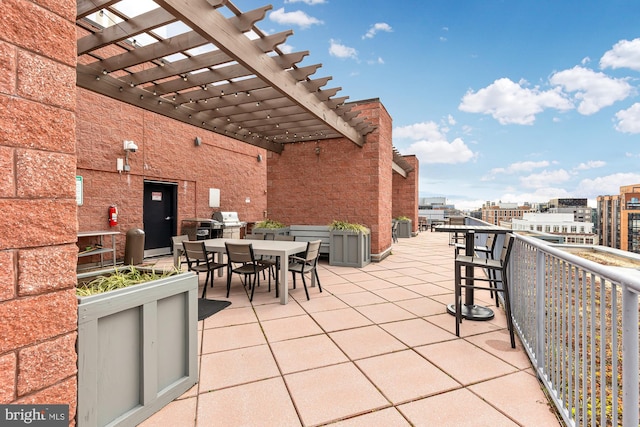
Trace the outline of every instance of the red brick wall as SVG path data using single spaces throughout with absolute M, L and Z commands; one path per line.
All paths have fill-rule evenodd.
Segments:
M 355 105 L 355 109 L 363 111 L 362 115 L 378 129 L 369 134 L 363 148 L 345 139 L 340 139 L 287 144 L 282 154 L 268 153 L 268 217 L 288 224 L 323 225 L 338 220 L 361 223 L 370 228 L 372 233 L 372 254 L 380 254 L 391 246 L 392 163 L 391 118 L 379 101 L 368 101 Z
M 78 174 L 84 177 L 84 204 L 78 208 L 79 229 L 84 231 L 110 229 L 107 221 L 107 208 L 113 204 L 119 206 L 118 225 L 112 229 L 123 233 L 117 238 L 118 256 L 123 257 L 126 230 L 133 228 L 143 228 L 143 183 L 145 179 L 178 183 L 178 234 L 181 219 L 196 217 L 210 218 L 214 210 L 236 211 L 242 221 L 259 221 L 263 219 L 267 204 L 266 184 L 267 178 L 267 162 L 257 162 L 258 153 L 266 159 L 266 150 L 218 134 L 160 116 L 83 89 L 78 89 L 78 128 L 77 132 Z M 138 151 L 129 155 L 130 173 L 117 173 L 116 159 L 125 157 L 122 140 L 133 140 L 139 147 Z M 209 188 L 220 188 L 220 209 L 209 208 Z M 201 146 L 195 146 L 195 137 L 201 137 Z
M 414 169 L 408 173 L 406 178 L 396 173 L 393 174 L 393 219 L 402 216 L 409 217 L 412 221 L 412 230 L 417 233 L 418 225 L 418 191 L 419 165 L 417 157 L 413 155 L 402 156 Z
M 75 1 L 64 0 L 31 2 L 22 0 L 5 0 L 0 17 L 0 114 L 0 210 L 3 214 L 3 223 L 0 235 L 0 403 L 70 404 L 70 420 L 75 416 L 75 406 L 77 393 L 75 344 L 77 327 L 77 305 L 75 297 L 76 237 L 77 227 L 75 193 L 75 68 L 76 60 Z

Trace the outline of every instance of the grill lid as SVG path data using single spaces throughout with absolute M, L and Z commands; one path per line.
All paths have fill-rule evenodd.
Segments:
M 235 226 L 240 227 L 242 224 L 239 219 L 237 212 L 214 212 L 213 216 L 212 218 L 217 221 L 221 222 L 226 227 Z

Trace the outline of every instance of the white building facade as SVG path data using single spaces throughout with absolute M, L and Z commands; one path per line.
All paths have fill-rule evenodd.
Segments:
M 512 229 L 516 231 L 537 232 L 558 235 L 562 236 L 566 244 L 578 244 L 591 245 L 598 244 L 597 235 L 593 233 L 594 224 L 591 222 L 581 222 L 575 221 L 573 213 L 546 213 L 531 212 L 523 214 L 523 219 L 512 219 Z

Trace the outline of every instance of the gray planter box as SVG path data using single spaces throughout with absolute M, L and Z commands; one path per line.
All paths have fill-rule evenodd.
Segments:
M 338 230 L 331 230 L 330 237 L 329 264 L 335 266 L 340 266 L 363 267 L 371 262 L 371 236 L 369 230 L 365 233 L 358 233 L 350 231 Z
M 290 227 L 285 227 L 283 228 L 272 229 L 270 228 L 253 228 L 252 233 L 252 234 L 267 235 L 266 239 L 273 239 L 273 235 L 289 235 L 290 229 Z
M 97 426 L 136 425 L 191 388 L 198 381 L 197 318 L 198 304 L 197 299 L 198 283 L 196 274 L 189 272 L 101 294 L 85 297 L 78 297 L 78 336 L 77 343 L 78 365 L 78 389 L 77 426 Z
M 398 237 L 401 238 L 411 238 L 412 236 L 412 221 L 410 220 L 402 220 L 398 221 Z

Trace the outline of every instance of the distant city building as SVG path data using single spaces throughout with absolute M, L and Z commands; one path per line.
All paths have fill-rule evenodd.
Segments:
M 442 221 L 450 216 L 458 214 L 458 212 L 453 204 L 447 204 L 446 198 L 442 197 L 427 197 L 425 198 L 419 198 L 418 203 L 418 216 L 426 218 L 429 223 L 436 221 Z
M 522 218 L 525 212 L 531 212 L 531 206 L 518 206 L 517 203 L 508 203 L 498 202 L 497 204 L 493 202 L 486 202 L 482 208 L 482 220 L 488 223 L 496 225 L 501 225 L 502 223 L 509 222 L 514 218 Z
M 593 223 L 582 221 L 574 221 L 574 213 L 553 213 L 525 212 L 521 219 L 515 218 L 511 220 L 511 228 L 515 231 L 525 231 L 551 234 L 561 236 L 565 244 L 579 244 L 592 245 L 597 244 L 598 237 L 593 232 Z
M 552 213 L 572 213 L 575 221 L 582 222 L 592 222 L 592 208 L 588 206 L 588 200 L 585 198 L 561 198 L 549 200 L 547 212 Z
M 597 201 L 598 223 L 600 239 L 600 245 L 606 246 L 635 253 L 640 253 L 640 184 L 637 184 L 620 187 L 620 195 L 597 196 Z

